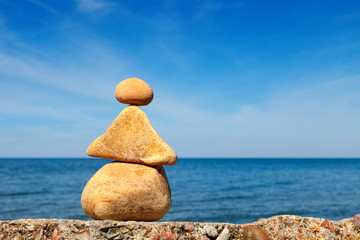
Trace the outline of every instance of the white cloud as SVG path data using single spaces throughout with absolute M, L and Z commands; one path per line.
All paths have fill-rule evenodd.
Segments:
M 360 12 L 358 11 L 356 12 L 354 12 L 346 14 L 340 16 L 339 19 L 342 22 L 346 22 L 344 23 L 353 22 L 360 21 Z
M 353 76 L 297 89 L 282 89 L 260 104 L 241 105 L 231 113 L 208 111 L 202 109 L 186 99 L 180 99 L 181 95 L 161 88 L 157 88 L 156 97 L 150 105 L 143 108 L 161 137 L 175 150 L 180 157 L 360 157 L 360 150 L 357 145 L 360 141 L 360 80 L 360 76 Z M 103 63 L 96 71 L 88 61 L 81 69 L 74 68 L 52 65 L 37 59 L 0 54 L 0 74 L 23 79 L 27 84 L 1 82 L 0 99 L 1 114 L 16 114 L 24 116 L 33 116 L 44 117 L 62 122 L 72 121 L 73 129 L 65 129 L 60 133 L 55 126 L 20 126 L 14 135 L 2 137 L 6 147 L 5 156 L 17 156 L 20 151 L 25 156 L 52 156 L 84 156 L 84 150 L 90 142 L 105 131 L 108 126 L 125 106 L 121 105 L 115 101 L 112 94 L 120 73 L 111 73 L 111 69 L 121 66 L 122 60 L 112 54 L 103 47 L 89 43 L 85 48 L 88 54 Z M 54 100 L 62 91 L 80 95 L 63 102 Z M 64 155 L 56 148 L 60 145 L 67 146 L 68 152 Z M 92 105 L 78 99 L 85 96 L 93 98 Z M 53 89 L 49 91 L 26 86 L 33 84 Z M 41 145 L 48 145 L 47 152 L 41 152 Z M 112 76 L 115 81 L 102 81 Z M 24 142 L 21 148 L 16 142 Z M 113 64 L 107 71 L 103 70 L 111 64 Z M 42 132 L 33 140 L 33 135 Z M 110 71 L 109 75 L 103 73 Z
M 231 113 L 203 110 L 174 90 L 157 88 L 154 101 L 148 106 L 143 108 L 161 137 L 182 157 L 356 157 L 360 156 L 360 150 L 356 144 L 360 142 L 360 76 L 353 76 L 295 89 L 281 89 L 262 103 L 249 105 L 241 105 Z M 56 126 L 18 126 L 16 131 L 9 135 L 0 137 L 6 143 L 1 146 L 3 156 L 17 156 L 21 153 L 25 156 L 39 156 L 40 153 L 48 156 L 66 156 L 57 149 L 60 145 L 68 146 L 67 156 L 84 156 L 84 150 L 93 139 L 102 134 L 124 107 L 115 101 L 113 95 L 114 88 L 131 63 L 125 61 L 107 47 L 92 41 L 82 41 L 82 48 L 72 54 L 77 59 L 62 59 L 52 62 L 26 55 L 11 55 L 0 51 L 0 74 L 3 80 L 0 84 L 0 113 L 21 116 L 25 119 L 31 117 L 46 118 L 72 128 L 59 131 Z M 63 93 L 72 95 L 71 99 L 55 99 Z M 81 100 L 81 98 L 92 99 L 91 104 Z M 40 150 L 43 145 L 48 146 L 46 153 Z M 88 59 L 96 59 L 95 63 Z M 17 79 L 12 84 L 11 79 Z M 20 146 L 17 142 L 25 143 Z
M 225 1 L 212 1 L 207 0 L 203 1 L 200 1 L 198 5 L 200 5 L 199 6 L 198 10 L 194 16 L 194 19 L 197 20 L 207 16 L 221 10 L 228 8 L 238 8 L 243 6 L 242 3 L 238 2 L 239 3 L 232 3 Z
M 76 1 L 78 5 L 78 9 L 85 12 L 97 11 L 98 10 L 103 10 L 107 7 L 107 3 L 105 1 L 95 0 L 76 0 Z
M 0 74 L 11 77 L 21 78 L 26 82 L 39 84 L 61 90 L 86 96 L 90 96 L 98 98 L 109 99 L 107 95 L 109 91 L 118 80 L 117 77 L 123 75 L 129 64 L 105 46 L 95 43 L 90 40 L 82 40 L 82 46 L 76 50 L 78 51 L 71 53 L 78 58 L 69 59 L 67 58 L 59 59 L 54 63 L 50 64 L 46 58 L 33 57 L 26 52 L 22 54 L 9 54 L 0 51 Z M 61 66 L 56 64 L 61 62 Z
M 56 10 L 52 8 L 40 1 L 36 0 L 27 0 L 30 2 L 36 5 L 53 14 L 57 14 L 57 11 Z
M 86 157 L 86 150 L 91 141 L 87 136 L 85 131 L 83 129 L 74 131 L 71 134 L 67 133 L 60 133 L 49 127 L 38 127 L 36 128 L 22 130 L 21 135 L 5 136 L 0 136 L 1 153 L 0 157 L 26 157 L 24 158 L 33 157 Z
M 284 90 L 276 94 L 261 104 L 241 106 L 238 111 L 228 114 L 217 112 L 204 111 L 188 103 L 168 97 L 159 102 L 153 104 L 149 116 L 153 116 L 151 120 L 160 135 L 164 137 L 177 152 L 180 156 L 193 157 L 360 157 L 360 150 L 357 145 L 360 141 L 360 97 L 358 93 L 360 89 L 360 75 L 333 81 L 298 90 Z
M 18 53 L 0 52 L 0 142 L 4 142 L 0 146 L 1 157 L 8 156 L 13 157 L 50 156 L 86 156 L 86 146 L 103 131 L 103 127 L 111 123 L 111 116 L 116 117 L 117 112 L 114 108 L 115 100 L 113 94 L 114 88 L 124 73 L 129 64 L 122 60 L 119 55 L 113 52 L 106 46 L 82 39 L 82 46 L 73 51 L 70 59 L 54 52 L 48 53 L 53 58 L 49 61 L 48 56 L 34 54 L 30 51 L 18 51 Z

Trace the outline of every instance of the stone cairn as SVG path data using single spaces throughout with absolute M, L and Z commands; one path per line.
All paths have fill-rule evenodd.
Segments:
M 171 206 L 171 192 L 163 165 L 174 165 L 177 161 L 177 155 L 160 137 L 153 128 L 146 114 L 140 109 L 139 105 L 147 105 L 153 100 L 153 91 L 147 83 L 137 78 L 130 78 L 118 83 L 115 92 L 115 96 L 118 101 L 125 104 L 130 104 L 118 116 L 103 135 L 93 141 L 87 150 L 88 156 L 117 160 L 105 165 L 95 173 L 84 188 L 81 199 L 81 205 L 86 214 L 93 219 L 110 220 L 127 220 L 150 221 L 159 219 L 167 213 Z

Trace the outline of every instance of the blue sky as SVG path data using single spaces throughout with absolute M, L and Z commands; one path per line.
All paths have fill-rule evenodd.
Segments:
M 103 132 L 126 106 L 116 101 L 114 91 L 118 82 L 129 77 L 137 77 L 147 81 L 154 90 L 155 96 L 151 104 L 142 108 L 149 117 L 156 131 L 177 153 L 179 157 L 360 157 L 360 1 L 241 1 L 193 0 L 133 1 L 68 0 L 60 1 L 30 0 L 0 1 L 0 157 L 85 157 L 88 145 Z

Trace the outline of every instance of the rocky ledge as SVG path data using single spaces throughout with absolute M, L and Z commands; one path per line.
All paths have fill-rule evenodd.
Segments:
M 115 239 L 152 239 L 156 240 L 165 239 L 217 239 L 221 240 L 232 239 L 260 240 L 275 239 L 345 239 L 360 240 L 360 213 L 352 218 L 337 221 L 333 221 L 321 218 L 302 217 L 291 215 L 276 216 L 266 219 L 261 219 L 256 222 L 249 224 L 209 223 L 185 222 L 138 222 L 130 221 L 126 222 L 118 221 L 89 221 L 62 219 L 23 219 L 7 221 L 0 221 L 0 239 Z

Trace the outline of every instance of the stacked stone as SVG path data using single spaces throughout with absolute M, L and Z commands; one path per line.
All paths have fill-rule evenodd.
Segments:
M 123 110 L 103 135 L 94 140 L 87 150 L 88 156 L 117 160 L 107 164 L 95 173 L 84 188 L 81 199 L 82 208 L 88 216 L 94 219 L 109 220 L 127 220 L 150 221 L 159 219 L 167 213 L 171 206 L 171 193 L 165 170 L 162 165 L 174 165 L 177 161 L 177 155 L 160 137 L 153 128 L 146 114 L 138 106 L 149 104 L 153 98 L 153 91 L 147 83 L 137 78 L 130 78 L 118 83 L 115 92 L 115 97 L 119 102 L 130 105 Z

